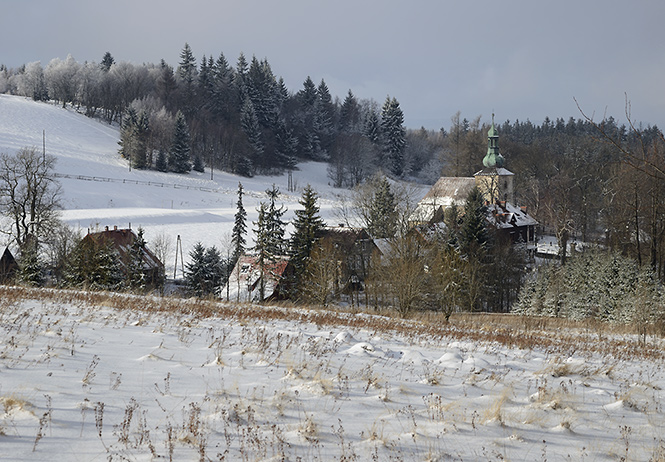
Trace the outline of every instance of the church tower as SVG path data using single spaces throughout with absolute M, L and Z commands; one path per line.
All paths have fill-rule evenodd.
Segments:
M 514 204 L 513 173 L 504 168 L 505 158 L 499 153 L 498 136 L 494 121 L 494 114 L 492 114 L 492 122 L 491 127 L 488 132 L 488 146 L 487 153 L 483 159 L 484 168 L 474 175 L 476 185 L 484 195 L 486 201 L 491 204 L 501 201 L 506 201 Z

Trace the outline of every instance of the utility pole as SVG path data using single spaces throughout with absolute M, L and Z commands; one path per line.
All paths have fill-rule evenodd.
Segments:
M 182 251 L 182 245 L 180 235 L 177 235 L 175 254 L 174 276 L 174 281 L 175 281 L 177 273 L 178 257 L 178 252 L 180 252 L 181 267 L 181 271 L 184 276 L 184 261 Z

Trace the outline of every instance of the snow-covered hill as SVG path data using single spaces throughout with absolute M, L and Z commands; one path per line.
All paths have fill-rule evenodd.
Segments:
M 47 153 L 57 157 L 56 170 L 63 188 L 63 221 L 85 233 L 89 228 L 120 227 L 145 228 L 147 242 L 161 234 L 171 241 L 173 251 L 177 235 L 181 236 L 183 249 L 186 254 L 198 242 L 224 250 L 231 232 L 236 205 L 238 181 L 242 182 L 245 191 L 244 206 L 248 213 L 248 228 L 256 218 L 256 206 L 267 198 L 264 193 L 274 182 L 282 193 L 281 200 L 288 209 L 285 219 L 290 220 L 297 209 L 301 188 L 310 183 L 320 196 L 321 215 L 330 221 L 337 191 L 329 186 L 325 163 L 304 163 L 292 174 L 297 192 L 287 193 L 288 176 L 244 178 L 218 171 L 203 173 L 194 172 L 184 175 L 129 169 L 127 161 L 118 155 L 119 128 L 86 117 L 70 108 L 64 109 L 59 105 L 35 102 L 26 98 L 0 94 L 0 152 L 11 153 L 24 147 L 34 147 L 41 152 L 44 138 Z M 167 267 L 174 262 L 166 261 Z

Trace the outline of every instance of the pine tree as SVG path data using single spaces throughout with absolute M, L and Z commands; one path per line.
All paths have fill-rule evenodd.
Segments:
M 381 125 L 381 129 L 383 137 L 383 150 L 386 161 L 392 174 L 399 177 L 404 173 L 404 153 L 406 146 L 406 131 L 403 125 L 404 119 L 402 111 L 396 99 L 388 97 L 385 102 L 382 109 Z
M 368 215 L 368 233 L 375 238 L 389 238 L 395 235 L 397 224 L 397 204 L 396 199 L 391 189 L 390 184 L 385 176 L 382 176 L 377 182 L 372 201 Z
M 268 265 L 272 262 L 276 261 L 278 256 L 284 255 L 286 246 L 284 238 L 285 230 L 285 224 L 281 219 L 286 210 L 283 206 L 278 208 L 276 206 L 276 200 L 279 194 L 279 191 L 274 184 L 272 189 L 266 191 L 269 197 L 269 204 L 261 202 L 258 210 L 258 217 L 253 230 L 255 235 L 255 243 L 254 250 L 256 254 L 260 275 L 259 297 L 262 301 L 265 297 L 265 280 L 264 276 Z
M 264 150 L 264 146 L 261 132 L 257 116 L 252 102 L 250 98 L 246 98 L 242 108 L 241 117 L 241 124 L 243 131 L 247 137 L 252 152 L 251 159 L 256 160 L 261 159 Z
M 112 66 L 115 62 L 115 61 L 110 52 L 107 51 L 104 55 L 100 64 L 100 69 L 104 72 L 108 72 Z
M 296 217 L 293 223 L 295 229 L 291 237 L 290 244 L 290 248 L 291 262 L 293 263 L 296 283 L 304 272 L 309 263 L 309 259 L 316 240 L 325 224 L 319 214 L 320 210 L 317 201 L 318 197 L 309 184 L 308 184 L 303 191 L 299 204 L 304 208 L 295 212 Z
M 196 155 L 194 158 L 192 169 L 193 170 L 200 173 L 203 173 L 205 168 L 202 160 L 200 155 Z
M 365 124 L 364 134 L 370 141 L 376 145 L 380 144 L 381 136 L 381 126 L 380 121 L 378 115 L 375 110 L 370 110 L 367 117 Z
M 45 266 L 38 253 L 38 247 L 35 242 L 30 242 L 21 248 L 21 257 L 18 262 L 19 266 L 18 267 L 17 278 L 22 283 L 31 286 L 40 286 L 44 284 L 45 280 Z
M 357 132 L 360 118 L 360 111 L 357 100 L 350 89 L 340 109 L 340 118 L 339 125 L 341 130 L 348 133 L 353 133 Z
M 132 243 L 128 255 L 128 261 L 126 267 L 126 283 L 129 289 L 141 291 L 146 288 L 146 279 L 144 269 L 144 255 L 146 244 L 144 237 L 144 232 L 142 228 L 138 228 L 137 234 Z
M 184 47 L 180 55 L 181 60 L 177 69 L 177 73 L 182 91 L 182 98 L 183 106 L 188 116 L 190 116 L 194 109 L 195 85 L 197 69 L 196 60 L 188 43 L 185 43 Z
M 65 281 L 70 286 L 95 290 L 118 290 L 122 285 L 123 277 L 118 253 L 114 247 L 112 241 L 97 240 L 89 236 L 82 240 L 70 256 L 65 273 Z
M 174 133 L 173 138 L 173 142 L 168 162 L 170 170 L 177 173 L 186 173 L 191 170 L 190 155 L 190 136 L 188 127 L 182 112 L 178 111 L 176 118 Z
M 487 248 L 489 238 L 486 225 L 486 208 L 483 193 L 475 186 L 468 195 L 464 208 L 459 238 L 460 249 L 463 254 L 467 254 L 478 255 Z
M 273 184 L 271 189 L 266 190 L 269 200 L 267 211 L 267 230 L 269 238 L 268 252 L 273 256 L 285 255 L 286 251 L 285 231 L 286 224 L 283 220 L 283 216 L 287 210 L 284 206 L 276 207 L 276 201 L 280 193 L 278 188 Z
M 163 150 L 160 149 L 157 155 L 157 157 L 155 165 L 156 170 L 157 170 L 161 172 L 166 172 L 168 169 L 168 165 L 166 155 Z
M 199 242 L 193 248 L 189 255 L 190 259 L 185 268 L 185 281 L 188 292 L 197 297 L 205 297 L 213 295 L 218 295 L 222 283 L 225 270 L 225 263 L 221 257 L 221 255 L 215 246 L 206 248 Z
M 232 258 L 234 264 L 238 261 L 239 257 L 244 253 L 246 241 L 245 237 L 247 225 L 246 224 L 247 214 L 243 205 L 243 186 L 239 181 L 237 194 L 238 196 L 237 205 L 231 239 L 233 250 Z

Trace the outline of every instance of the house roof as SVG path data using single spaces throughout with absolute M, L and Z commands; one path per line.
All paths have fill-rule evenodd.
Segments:
M 504 229 L 516 227 L 531 226 L 538 225 L 538 222 L 526 212 L 527 211 L 508 202 L 503 201 L 495 204 L 491 204 L 487 206 L 487 219 L 491 224 L 497 228 Z
M 229 300 L 252 301 L 258 301 L 259 293 L 259 284 L 261 281 L 261 271 L 258 257 L 254 255 L 241 255 L 229 277 L 227 286 L 221 293 L 226 293 L 228 288 Z M 276 292 L 283 277 L 286 275 L 290 260 L 288 256 L 278 256 L 274 261 L 266 262 L 264 265 L 263 277 L 265 285 L 264 297 L 267 299 L 277 295 Z
M 98 242 L 112 242 L 114 247 L 120 255 L 120 264 L 124 267 L 126 257 L 130 252 L 132 244 L 137 237 L 131 229 L 119 229 L 115 226 L 113 230 L 107 227 L 104 231 L 93 233 L 89 233 L 85 238 L 92 239 Z M 143 270 L 158 269 L 162 269 L 165 265 L 146 247 L 143 248 Z

